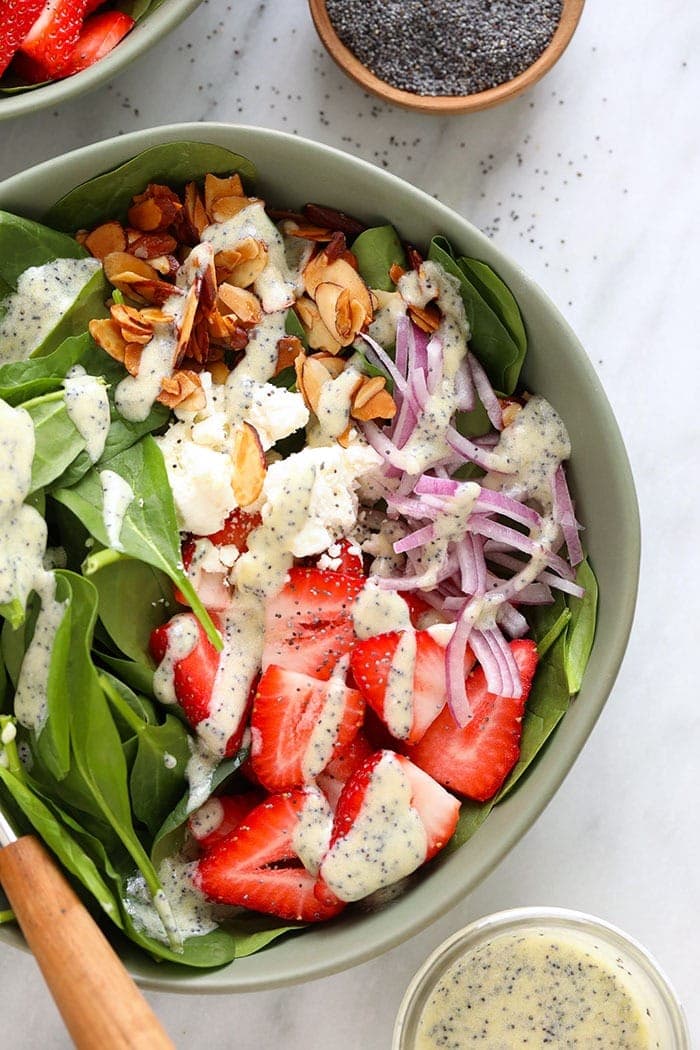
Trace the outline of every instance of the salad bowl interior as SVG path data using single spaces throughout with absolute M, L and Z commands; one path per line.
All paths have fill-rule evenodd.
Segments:
M 39 110 L 80 96 L 97 88 L 118 74 L 131 62 L 152 46 L 173 29 L 198 7 L 202 0 L 154 0 L 124 39 L 103 58 L 82 71 L 67 78 L 36 86 L 27 90 L 0 93 L 0 120 L 29 115 Z
M 573 332 L 539 287 L 465 219 L 398 178 L 336 150 L 282 133 L 249 127 L 212 124 L 166 126 L 105 141 L 57 158 L 0 184 L 0 208 L 38 220 L 65 193 L 92 176 L 110 170 L 152 145 L 187 139 L 221 145 L 250 159 L 258 169 L 257 193 L 276 206 L 294 209 L 311 200 L 354 214 L 370 224 L 389 222 L 416 246 L 427 244 L 435 234 L 444 234 L 459 252 L 478 258 L 493 267 L 511 289 L 521 309 L 528 335 L 529 349 L 523 376 L 526 387 L 545 396 L 563 417 L 570 434 L 573 451 L 568 473 L 579 516 L 585 524 L 585 546 L 600 587 L 596 636 L 580 690 L 553 737 L 516 789 L 493 809 L 474 837 L 454 851 L 438 858 L 414 876 L 404 894 L 378 911 L 345 915 L 327 925 L 281 939 L 260 952 L 217 970 L 193 972 L 167 963 L 156 964 L 124 942 L 118 945 L 128 967 L 142 986 L 181 993 L 249 991 L 296 983 L 336 972 L 375 957 L 429 925 L 473 889 L 502 860 L 546 806 L 578 756 L 611 691 L 625 651 L 636 600 L 640 548 L 638 510 L 631 471 L 617 424 L 589 359 Z M 21 946 L 20 934 L 2 926 L 0 939 Z

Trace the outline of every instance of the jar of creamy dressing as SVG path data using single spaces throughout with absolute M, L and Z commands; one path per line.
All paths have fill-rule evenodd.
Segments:
M 405 995 L 395 1025 L 392 1050 L 460 1050 L 477 1045 L 485 1050 L 511 1050 L 516 1047 L 588 1050 L 690 1050 L 689 1034 L 682 1009 L 665 975 L 644 948 L 615 927 L 583 913 L 561 909 L 520 908 L 481 918 L 451 937 L 432 954 L 414 978 Z

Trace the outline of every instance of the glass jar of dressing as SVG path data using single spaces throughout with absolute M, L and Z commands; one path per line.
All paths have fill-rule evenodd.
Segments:
M 615 927 L 584 913 L 554 908 L 520 908 L 481 918 L 457 933 L 436 949 L 413 979 L 401 1004 L 394 1031 L 392 1050 L 457 1050 L 477 1046 L 486 1050 L 508 1050 L 521 1046 L 551 1050 L 574 1046 L 580 1050 L 690 1050 L 689 1034 L 682 1009 L 666 977 L 643 947 Z

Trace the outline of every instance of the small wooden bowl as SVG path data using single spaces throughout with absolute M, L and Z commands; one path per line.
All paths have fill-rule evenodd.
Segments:
M 548 46 L 534 63 L 518 76 L 493 88 L 472 94 L 455 96 L 441 95 L 422 95 L 396 88 L 374 75 L 340 40 L 329 18 L 325 0 L 309 0 L 310 12 L 321 41 L 335 63 L 364 89 L 390 103 L 410 109 L 437 114 L 473 112 L 494 106 L 514 98 L 537 82 L 556 62 L 569 44 L 581 15 L 585 0 L 563 0 L 562 13 L 558 26 Z

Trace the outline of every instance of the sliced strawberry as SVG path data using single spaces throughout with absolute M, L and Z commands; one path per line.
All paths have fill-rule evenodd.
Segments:
M 342 789 L 354 771 L 376 750 L 361 729 L 349 744 L 337 752 L 323 771 L 317 778 L 317 783 L 334 809 L 336 807 Z
M 296 791 L 286 794 L 271 796 L 251 812 L 233 833 L 200 860 L 195 880 L 207 897 L 219 903 L 242 906 L 252 910 L 275 915 L 283 919 L 310 922 L 326 920 L 338 914 L 345 905 L 327 891 L 322 902 L 315 895 L 316 878 L 303 867 L 295 847 L 295 839 L 306 800 L 305 791 Z
M 304 673 L 323 680 L 330 677 L 339 659 L 351 650 L 355 640 L 352 612 L 353 606 L 365 582 L 362 577 L 333 571 L 324 571 L 312 568 L 292 568 L 289 573 L 287 582 L 280 592 L 266 604 L 265 643 L 262 659 L 263 670 L 273 664 Z
M 434 618 L 435 613 L 435 609 L 413 591 L 409 591 L 405 592 L 401 591 L 400 595 L 408 605 L 411 622 L 416 629 L 421 629 L 425 626 L 424 619 L 426 617 Z
M 212 848 L 233 832 L 248 814 L 265 799 L 263 793 L 258 791 L 249 791 L 242 794 L 213 796 L 190 815 L 187 822 L 189 831 L 203 849 L 208 850 Z
M 353 575 L 365 576 L 361 547 L 344 537 L 335 543 L 317 560 L 317 567 L 323 570 L 336 571 Z
M 448 708 L 443 711 L 416 746 L 407 749 L 407 753 L 413 762 L 446 787 L 462 795 L 481 801 L 489 800 L 500 788 L 519 757 L 523 713 L 537 664 L 536 646 L 530 639 L 511 642 L 511 648 L 520 672 L 524 695 L 517 699 L 497 696 L 488 692 L 483 669 L 477 668 L 467 677 L 467 693 L 473 713 L 471 721 L 462 728 L 457 726 Z
M 36 77 L 50 79 L 62 75 L 62 69 L 68 61 L 79 37 L 84 18 L 88 0 L 47 0 L 42 12 L 35 21 L 19 49 L 21 55 L 26 56 L 28 69 L 32 82 Z M 25 76 L 25 69 L 22 65 L 21 73 Z
M 335 753 L 347 747 L 360 728 L 364 713 L 364 703 L 359 692 L 346 686 L 342 678 L 334 677 L 328 681 L 322 681 L 301 673 L 272 665 L 262 674 L 253 703 L 251 722 L 252 737 L 251 758 L 253 771 L 260 783 L 270 791 L 282 791 L 311 782 L 327 765 Z
M 210 714 L 212 707 L 212 697 L 221 654 L 214 647 L 194 614 L 181 613 L 151 633 L 149 650 L 158 664 L 166 663 L 166 672 L 172 675 L 172 687 L 175 699 L 180 705 L 189 723 L 195 727 Z M 187 623 L 195 628 L 198 641 L 186 655 L 177 658 L 175 626 Z M 227 743 L 225 755 L 234 754 L 240 745 L 252 696 L 252 691 L 249 701 Z M 215 626 L 220 627 L 217 617 L 212 616 Z
M 86 16 L 91 14 L 100 7 L 104 5 L 108 0 L 88 0 L 85 14 Z
M 20 3 L 15 0 L 0 0 L 0 76 L 2 75 L 43 9 L 45 0 L 24 0 Z
M 355 683 L 365 699 L 386 725 L 393 736 L 410 744 L 418 742 L 442 709 L 446 700 L 445 669 L 445 651 L 428 631 L 406 632 L 393 631 L 357 642 L 351 656 L 351 669 Z M 393 699 L 388 688 L 392 674 L 396 683 Z M 408 705 L 402 703 L 401 686 L 404 682 L 411 693 L 404 693 L 403 699 L 408 701 Z M 411 675 L 410 684 L 406 680 L 406 675 Z
M 198 541 L 207 540 L 216 548 L 235 547 L 240 554 L 248 550 L 247 542 L 250 535 L 263 521 L 259 513 L 250 514 L 239 508 L 235 508 L 231 513 L 219 531 L 206 537 L 186 535 L 182 544 L 182 562 L 196 592 L 207 609 L 222 610 L 230 603 L 231 592 L 227 579 L 226 565 L 221 561 L 221 571 L 210 571 L 200 564 L 193 564 L 198 547 Z M 181 605 L 190 604 L 177 588 L 174 596 Z
M 106 11 L 86 19 L 76 43 L 67 61 L 60 69 L 60 76 L 65 77 L 73 75 L 87 68 L 103 58 L 126 36 L 135 24 L 135 20 L 125 13 L 118 11 Z
M 403 756 L 385 750 L 374 753 L 357 768 L 344 787 L 337 804 L 329 848 L 321 864 L 320 880 L 315 892 L 322 901 L 329 889 L 332 899 L 356 900 L 401 880 L 434 856 L 449 840 L 456 827 L 460 805 L 457 799 Z

